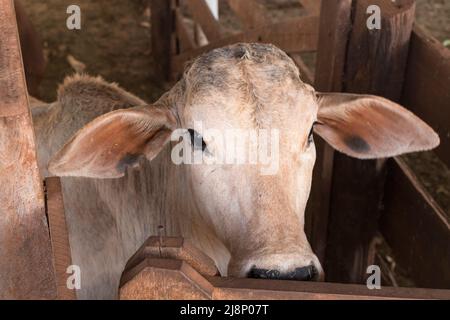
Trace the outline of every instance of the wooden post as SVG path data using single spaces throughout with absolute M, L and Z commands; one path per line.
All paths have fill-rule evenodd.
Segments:
M 56 297 L 56 289 L 49 233 L 45 212 L 45 207 L 42 181 L 39 175 L 36 157 L 34 135 L 28 103 L 28 97 L 22 62 L 15 12 L 12 0 L 0 0 L 0 156 L 0 299 L 51 299 Z
M 208 42 L 212 42 L 220 38 L 221 36 L 220 26 L 219 23 L 205 0 L 186 0 L 191 14 L 196 23 L 200 25 L 208 40 Z
M 324 92 L 343 91 L 342 75 L 344 71 L 346 53 L 348 38 L 351 27 L 351 14 L 352 0 L 344 0 L 342 1 L 332 1 L 324 4 L 321 12 L 319 28 L 319 39 L 315 80 L 315 90 Z M 313 175 L 313 181 L 309 203 L 306 212 L 306 232 L 314 251 L 322 263 L 324 263 L 326 254 L 328 220 L 334 150 L 319 137 L 315 137 L 316 141 L 317 156 L 316 165 Z
M 165 81 L 170 80 L 171 70 L 171 57 L 173 53 L 173 38 L 175 14 L 173 8 L 173 0 L 151 0 L 151 11 L 152 53 L 155 64 L 155 76 L 161 78 L 158 80 Z
M 386 0 L 354 0 L 340 2 L 332 5 L 327 3 L 322 9 L 324 14 L 329 13 L 333 6 L 340 6 L 344 18 L 345 30 L 350 30 L 347 41 L 341 43 L 331 42 L 341 55 L 337 57 L 332 54 L 330 61 L 326 61 L 327 52 L 322 52 L 318 62 L 317 90 L 328 89 L 356 93 L 377 94 L 398 102 L 401 95 L 408 51 L 408 46 L 414 19 L 415 6 L 413 0 L 404 2 L 402 7 Z M 323 147 L 325 155 L 318 159 L 319 166 L 317 174 L 326 177 L 321 180 L 322 196 L 330 189 L 328 199 L 318 199 L 316 194 L 314 201 L 321 202 L 318 218 L 321 224 L 327 221 L 327 227 L 313 223 L 312 230 L 318 230 L 325 235 L 319 242 L 322 246 L 327 245 L 326 251 L 325 268 L 328 281 L 362 283 L 366 277 L 366 267 L 373 263 L 369 259 L 370 244 L 378 228 L 379 209 L 382 197 L 385 173 L 384 161 L 361 161 L 349 158 L 339 153 L 331 155 L 328 147 Z M 381 7 L 381 30 L 369 30 L 366 25 L 368 17 L 367 9 L 371 4 Z M 319 40 L 319 52 L 323 51 L 331 33 L 338 37 L 336 25 L 327 24 L 323 15 L 321 27 L 327 28 L 319 32 L 324 39 Z M 323 63 L 331 68 L 331 74 L 327 75 L 327 70 Z M 347 23 L 351 13 L 350 29 Z
M 301 4 L 309 13 L 310 14 L 319 16 L 320 14 L 322 4 L 322 0 L 299 0 Z M 341 1 L 337 1 L 335 2 L 339 2 Z M 325 2 L 330 2 L 328 1 L 327 1 Z
M 19 0 L 15 0 L 15 6 L 22 51 L 22 55 L 26 77 L 28 91 L 33 97 L 40 98 L 39 89 L 39 85 L 44 75 L 46 66 L 46 61 L 45 59 L 41 40 L 33 25 L 28 17 L 24 8 Z
M 59 177 L 52 177 L 45 180 L 47 199 L 47 211 L 51 240 L 53 251 L 53 261 L 55 269 L 56 282 L 57 286 L 57 299 L 62 300 L 76 300 L 76 293 L 73 289 L 69 289 L 67 285 L 67 280 L 70 275 L 66 272 L 68 267 L 72 265 L 71 252 L 68 231 L 66 223 L 65 213 L 62 190 L 61 181 Z

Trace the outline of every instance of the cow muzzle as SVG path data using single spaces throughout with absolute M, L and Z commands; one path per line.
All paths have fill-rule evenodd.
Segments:
M 319 280 L 319 272 L 314 265 L 310 265 L 303 267 L 297 268 L 291 272 L 283 273 L 277 270 L 265 269 L 253 268 L 249 271 L 248 276 L 250 278 L 262 279 L 279 280 L 307 281 L 315 281 Z

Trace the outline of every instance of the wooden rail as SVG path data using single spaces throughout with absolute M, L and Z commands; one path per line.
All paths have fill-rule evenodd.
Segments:
M 153 56 L 160 64 L 160 69 L 158 73 L 162 76 L 162 80 L 173 80 L 178 78 L 182 72 L 186 63 L 202 53 L 220 47 L 239 42 L 258 42 L 273 43 L 290 54 L 304 52 L 316 51 L 318 38 L 318 18 L 320 7 L 320 1 L 300 1 L 311 15 L 275 23 L 270 21 L 266 8 L 253 0 L 240 1 L 228 0 L 229 6 L 240 20 L 244 28 L 241 32 L 227 37 L 223 37 L 219 23 L 213 16 L 204 0 L 185 0 L 195 24 L 201 27 L 206 36 L 209 43 L 205 46 L 200 46 L 190 35 L 181 13 L 178 1 L 170 1 L 154 0 L 152 4 L 152 27 Z M 301 61 L 301 57 L 297 56 L 297 61 Z
M 415 26 L 412 36 L 409 56 L 407 66 L 404 89 L 401 102 L 434 128 L 438 133 L 441 139 L 441 145 L 436 149 L 436 153 L 447 166 L 450 167 L 450 100 L 450 50 L 444 47 L 441 43 L 417 26 Z
M 246 29 L 250 29 L 262 26 L 266 24 L 270 19 L 268 14 L 265 8 L 259 4 L 254 0 L 243 1 L 239 0 L 227 0 L 230 6 L 239 18 L 242 23 Z
M 278 46 L 288 52 L 308 52 L 317 50 L 317 43 L 318 17 L 309 17 L 309 16 L 257 28 L 242 33 L 217 40 L 208 45 L 192 50 L 173 56 L 171 60 L 171 67 L 172 77 L 176 78 L 183 70 L 186 62 L 196 57 L 205 52 L 207 52 L 216 48 L 240 42 L 262 42 L 271 43 Z
M 120 292 L 120 299 L 125 300 L 133 299 L 156 300 L 180 299 L 247 300 L 269 300 L 280 299 L 284 300 L 323 299 L 450 299 L 450 290 L 438 290 L 384 287 L 380 290 L 371 290 L 362 285 L 349 285 L 328 283 L 267 280 L 224 278 L 210 275 L 214 266 L 210 260 L 188 243 L 179 238 L 164 238 L 152 237 L 131 260 L 122 276 Z M 180 257 L 186 257 L 182 261 Z
M 409 165 L 401 158 L 391 159 L 387 177 L 384 201 L 384 208 L 381 218 L 380 225 L 382 233 L 392 249 L 397 262 L 405 269 L 417 285 L 425 287 L 450 289 L 450 213 L 444 211 L 423 186 Z

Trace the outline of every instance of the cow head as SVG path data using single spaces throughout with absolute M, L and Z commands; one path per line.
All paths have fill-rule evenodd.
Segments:
M 363 159 L 395 156 L 404 153 L 429 149 L 438 146 L 439 139 L 432 129 L 406 109 L 388 100 L 374 96 L 348 94 L 318 93 L 300 80 L 298 69 L 286 54 L 271 45 L 251 44 L 239 44 L 213 51 L 200 57 L 188 66 L 182 79 L 154 105 L 117 111 L 101 116 L 80 130 L 51 161 L 49 167 L 50 172 L 62 176 L 80 176 L 98 178 L 114 178 L 124 176 L 126 167 L 137 163 L 138 156 L 145 155 L 150 161 L 169 145 L 174 149 L 173 133 L 183 128 L 193 145 L 191 151 L 204 157 L 202 162 L 184 165 L 188 185 L 191 189 L 196 207 L 231 253 L 228 273 L 233 276 L 247 276 L 298 280 L 321 279 L 322 269 L 307 240 L 304 231 L 304 213 L 310 190 L 313 168 L 316 159 L 313 132 L 318 134 L 336 149 L 350 156 Z M 224 161 L 230 151 L 226 130 L 235 130 L 241 150 L 249 150 L 247 159 L 233 163 Z M 276 164 L 262 161 L 258 156 L 252 158 L 250 150 L 260 156 L 265 143 L 272 159 L 276 159 Z M 214 129 L 217 134 L 204 134 L 197 129 L 199 122 L 204 130 Z M 258 139 L 260 131 L 265 134 L 266 139 Z

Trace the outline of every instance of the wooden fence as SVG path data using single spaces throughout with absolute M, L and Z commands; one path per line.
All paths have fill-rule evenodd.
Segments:
M 234 279 L 215 276 L 216 271 L 214 263 L 189 243 L 181 238 L 167 238 L 151 237 L 130 261 L 121 279 L 120 299 L 125 300 L 145 299 L 152 300 L 156 299 L 217 300 L 271 300 L 275 299 L 290 300 L 315 299 L 362 299 L 366 300 L 387 299 L 448 299 L 450 295 L 450 290 L 418 289 L 383 287 L 379 290 L 371 289 L 364 285 L 341 284 L 310 282 L 247 279 Z
M 154 53 L 165 79 L 178 77 L 185 62 L 210 49 L 239 41 L 273 42 L 293 56 L 303 72 L 311 75 L 318 90 L 374 93 L 398 100 L 436 128 L 442 138 L 442 145 L 436 152 L 445 164 L 449 165 L 449 139 L 448 112 L 450 68 L 449 51 L 413 24 L 415 1 L 405 0 L 396 5 L 387 0 L 345 0 L 325 2 L 319 15 L 319 1 L 300 1 L 311 13 L 306 16 L 271 24 L 264 9 L 254 1 L 227 1 L 236 15 L 242 19 L 245 31 L 223 38 L 220 29 L 203 0 L 186 0 L 193 17 L 208 38 L 209 44 L 201 47 L 191 39 L 183 20 L 179 1 L 152 0 L 152 25 Z M 356 161 L 335 153 L 324 143 L 318 142 L 318 157 L 310 206 L 307 213 L 307 232 L 313 246 L 327 269 L 329 281 L 362 282 L 366 266 L 373 263 L 370 254 L 373 237 L 379 230 L 384 235 L 400 263 L 408 267 L 417 285 L 436 288 L 450 288 L 450 239 L 449 216 L 422 185 L 412 169 L 400 158 L 387 161 Z M 0 298 L 75 298 L 74 292 L 67 290 L 65 269 L 71 264 L 70 248 L 65 223 L 63 202 L 58 179 L 47 180 L 47 201 L 37 169 L 35 146 L 13 4 L 12 0 L 0 0 L 0 166 Z M 323 283 L 312 283 L 218 278 L 206 258 L 189 246 L 186 255 L 186 244 L 179 238 L 165 256 L 138 253 L 131 261 L 122 279 L 121 294 L 122 298 L 270 298 L 449 298 L 449 290 L 387 288 L 371 291 L 362 285 Z M 378 4 L 383 12 L 382 30 L 369 32 L 365 27 L 365 9 L 370 4 Z M 316 74 L 308 70 L 298 54 L 317 50 Z M 355 222 L 349 227 L 348 219 Z M 384 208 L 378 207 L 381 200 Z
M 303 0 L 299 1 L 307 8 L 309 15 L 290 19 L 277 22 L 271 22 L 267 10 L 255 0 L 227 0 L 228 5 L 238 18 L 243 26 L 243 30 L 232 35 L 224 36 L 220 25 L 211 12 L 205 0 L 186 0 L 185 3 L 192 18 L 202 29 L 209 43 L 202 46 L 196 42 L 183 18 L 180 0 L 151 0 L 152 20 L 152 33 L 153 55 L 159 66 L 157 74 L 161 75 L 162 80 L 177 79 L 183 71 L 185 63 L 203 53 L 219 47 L 239 42 L 267 42 L 278 46 L 290 54 L 294 54 L 298 62 L 303 66 L 299 53 L 316 51 L 318 38 L 318 15 L 320 7 L 320 1 Z

